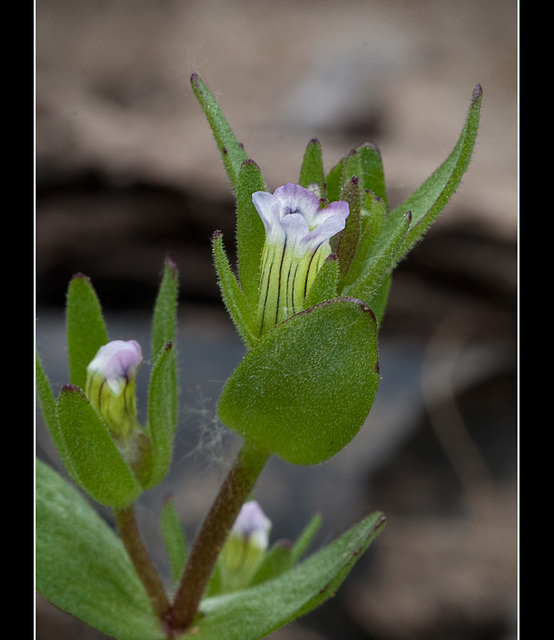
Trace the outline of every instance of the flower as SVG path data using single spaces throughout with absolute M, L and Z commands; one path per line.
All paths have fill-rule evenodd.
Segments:
M 243 505 L 233 526 L 231 533 L 232 536 L 239 536 L 244 540 L 253 545 L 265 551 L 268 545 L 269 533 L 271 529 L 271 521 L 266 517 L 258 503 L 255 501 L 249 501 Z
M 270 520 L 265 515 L 256 501 L 249 501 L 243 505 L 237 517 L 227 540 L 220 555 L 218 564 L 221 582 L 221 589 L 226 592 L 238 590 L 247 587 L 264 558 L 268 547 L 269 535 L 272 525 Z
M 349 212 L 348 202 L 338 201 L 328 204 L 308 189 L 292 183 L 288 183 L 276 189 L 273 194 L 261 191 L 253 193 L 252 201 L 263 222 L 266 233 L 266 240 L 262 256 L 261 280 L 258 302 L 258 322 L 261 336 L 279 322 L 303 309 L 304 300 L 321 266 L 331 252 L 330 239 L 344 229 Z
M 136 425 L 136 412 L 135 381 L 138 370 L 142 362 L 142 353 L 140 345 L 134 340 L 125 341 L 115 340 L 101 347 L 87 368 L 86 394 L 91 404 L 95 407 L 114 435 L 123 438 L 131 433 Z

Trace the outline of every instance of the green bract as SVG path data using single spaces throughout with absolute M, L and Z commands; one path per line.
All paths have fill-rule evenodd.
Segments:
M 377 388 L 377 334 L 384 315 L 394 269 L 433 223 L 457 188 L 469 164 L 479 124 L 481 88 L 476 85 L 464 127 L 451 154 L 412 196 L 394 210 L 389 211 L 381 154 L 375 145 L 366 142 L 348 153 L 328 173 L 324 172 L 321 145 L 316 139 L 308 143 L 297 183 L 322 198 L 323 206 L 348 202 L 349 213 L 343 230 L 330 239 L 331 255 L 319 267 L 312 285 L 305 295 L 303 310 L 290 317 L 290 306 L 275 310 L 276 301 L 283 305 L 289 299 L 282 290 L 295 280 L 297 267 L 288 258 L 290 243 L 303 236 L 285 235 L 282 247 L 272 248 L 276 263 L 273 293 L 267 280 L 260 279 L 267 233 L 252 203 L 265 188 L 260 169 L 239 144 L 212 94 L 195 74 L 191 83 L 208 119 L 237 199 L 237 230 L 238 266 L 236 274 L 226 255 L 221 233 L 215 233 L 213 245 L 214 260 L 224 303 L 249 352 L 225 385 L 219 403 L 219 416 L 225 424 L 270 453 L 299 464 L 312 464 L 326 460 L 344 447 L 355 436 L 370 411 Z M 274 238 L 278 210 L 268 204 L 263 214 L 268 236 Z M 259 317 L 266 301 L 271 302 L 270 315 L 278 321 L 259 329 Z M 280 220 L 287 222 L 286 213 L 296 214 L 305 204 L 282 209 Z M 272 202 L 267 192 L 263 202 Z M 294 297 L 294 312 L 299 303 Z

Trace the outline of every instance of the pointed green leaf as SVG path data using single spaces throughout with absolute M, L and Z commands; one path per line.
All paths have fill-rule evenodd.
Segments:
M 191 76 L 191 86 L 202 108 L 211 128 L 218 148 L 221 154 L 225 168 L 229 177 L 234 191 L 236 192 L 237 188 L 239 171 L 241 164 L 248 158 L 242 146 L 237 140 L 233 132 L 214 97 L 207 87 L 196 73 Z
M 177 407 L 177 390 L 174 385 L 175 369 L 175 352 L 173 344 L 170 340 L 155 357 L 152 368 L 149 388 L 148 403 L 148 432 L 152 446 L 152 474 L 147 489 L 156 486 L 166 477 L 171 462 L 173 450 L 173 443 L 176 429 Z
M 365 421 L 373 402 L 378 385 L 377 326 L 373 314 L 363 302 L 348 298 L 341 298 L 319 304 L 284 321 L 264 336 L 245 356 L 227 382 L 220 397 L 218 410 L 222 422 L 252 443 L 294 464 L 316 464 L 330 458 L 350 442 Z
M 341 195 L 343 181 L 345 158 L 342 158 L 328 173 L 325 178 L 325 196 L 328 202 L 340 201 Z
M 106 426 L 81 390 L 73 385 L 65 385 L 58 396 L 56 411 L 61 437 L 64 443 L 64 454 L 69 458 L 68 469 L 76 483 L 102 505 L 119 508 L 129 505 L 139 496 L 142 490 L 134 475 L 122 457 Z
M 397 263 L 398 248 L 402 243 L 408 231 L 411 219 L 408 211 L 403 219 L 399 220 L 396 227 L 387 229 L 379 238 L 372 251 L 373 255 L 369 260 L 362 276 L 351 286 L 346 288 L 347 294 L 365 301 L 369 303 L 387 277 L 391 275 Z
M 321 526 L 322 519 L 320 514 L 315 514 L 306 526 L 295 542 L 292 548 L 292 561 L 294 565 L 306 551 Z
M 70 379 L 71 383 L 83 389 L 86 385 L 86 370 L 88 365 L 94 358 L 99 348 L 108 342 L 108 336 L 100 304 L 95 291 L 89 279 L 81 274 L 77 274 L 72 279 L 69 286 L 66 304 L 66 324 Z
M 149 409 L 149 432 L 152 439 L 152 463 L 155 470 L 145 486 L 150 487 L 154 486 L 165 476 L 168 456 L 170 460 L 174 433 L 178 419 L 178 374 L 175 341 L 178 293 L 178 274 L 175 263 L 167 259 L 164 270 L 154 310 L 152 326 L 152 354 L 157 357 L 152 368 L 150 384 L 150 400 L 153 404 Z M 172 346 L 166 350 L 167 345 Z
M 350 151 L 345 158 L 343 172 L 341 187 L 341 199 L 342 201 L 345 189 L 349 189 L 349 183 L 352 177 L 359 177 L 361 174 L 361 165 L 360 156 L 357 150 Z
M 161 518 L 161 529 L 169 561 L 174 584 L 177 584 L 184 569 L 187 557 L 187 549 L 185 537 L 177 510 L 172 496 L 169 496 L 165 501 L 162 507 Z
M 51 386 L 37 354 L 36 359 L 36 389 L 39 404 L 45 424 L 59 453 L 61 459 L 66 466 L 71 465 L 71 461 L 67 449 L 60 427 L 57 415 L 56 404 L 56 400 L 52 391 Z
M 340 276 L 338 286 L 339 292 L 351 279 L 349 272 L 352 264 L 355 258 L 359 245 L 361 233 L 361 213 L 362 199 L 365 199 L 365 192 L 360 192 L 360 185 L 358 177 L 355 175 L 349 178 L 342 191 L 341 200 L 348 202 L 349 206 L 349 214 L 343 231 L 332 239 L 332 246 L 339 259 L 340 271 Z
M 164 269 L 157 296 L 153 314 L 152 327 L 152 354 L 157 354 L 168 341 L 175 343 L 175 337 L 179 280 L 177 268 L 174 262 L 167 258 L 164 265 Z
M 218 283 L 221 291 L 224 304 L 230 316 L 242 339 L 248 348 L 252 347 L 256 343 L 257 339 L 255 332 L 252 313 L 245 296 L 232 271 L 223 246 L 223 238 L 221 232 L 216 232 L 213 237 L 212 246 L 214 262 L 218 278 Z
M 374 513 L 336 540 L 300 564 L 276 578 L 242 591 L 205 600 L 200 608 L 205 615 L 199 621 L 194 631 L 201 638 L 208 640 L 258 640 L 318 606 L 334 595 L 354 565 L 382 529 L 385 520 L 381 513 Z
M 323 161 L 322 158 L 322 150 L 320 142 L 316 139 L 312 139 L 308 144 L 304 155 L 299 178 L 299 183 L 302 187 L 307 188 L 311 185 L 316 184 L 319 188 L 319 196 L 324 198 L 325 194 Z
M 381 200 L 385 207 L 388 211 L 387 197 L 384 173 L 380 151 L 373 143 L 366 143 L 357 147 L 361 168 L 360 178 L 362 189 L 368 190 Z
M 78 618 L 103 633 L 119 640 L 163 640 L 166 636 L 160 628 L 147 596 L 120 540 L 111 529 L 76 490 L 47 465 L 36 460 L 36 588 L 44 598 L 60 609 Z
M 237 190 L 237 246 L 240 284 L 250 306 L 256 308 L 260 280 L 261 258 L 266 236 L 264 225 L 252 201 L 252 196 L 254 192 L 267 190 L 258 165 L 253 160 L 247 160 L 240 167 Z
M 459 185 L 463 176 L 467 169 L 473 152 L 479 124 L 482 93 L 481 88 L 478 84 L 474 90 L 472 100 L 464 126 L 457 143 L 448 158 L 418 189 L 390 214 L 388 223 L 393 226 L 407 211 L 411 211 L 412 217 L 412 224 L 411 228 L 398 252 L 398 259 L 407 254 L 423 235 L 440 214 Z
M 278 541 L 269 549 L 262 563 L 256 572 L 249 586 L 257 585 L 274 578 L 289 570 L 292 566 L 292 556 L 290 543 L 286 541 Z
M 360 221 L 360 238 L 356 252 L 346 278 L 342 281 L 342 288 L 339 288 L 339 293 L 343 292 L 344 288 L 354 283 L 362 274 L 365 269 L 373 249 L 383 229 L 385 218 L 385 206 L 381 200 L 369 192 L 365 191 L 363 195 L 364 205 L 361 212 Z

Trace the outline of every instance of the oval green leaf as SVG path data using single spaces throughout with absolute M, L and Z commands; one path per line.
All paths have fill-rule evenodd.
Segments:
M 295 464 L 317 464 L 331 457 L 347 445 L 356 435 L 371 409 L 378 385 L 377 323 L 371 309 L 358 299 L 338 298 L 315 306 L 288 319 L 262 338 L 246 355 L 229 379 L 221 394 L 218 410 L 223 423 L 263 449 Z
M 72 385 L 65 385 L 58 396 L 56 411 L 61 435 L 64 443 L 66 455 L 69 459 L 68 469 L 76 483 L 97 501 L 105 506 L 121 508 L 130 504 L 139 496 L 142 490 L 134 475 L 122 457 L 105 424 L 79 388 Z

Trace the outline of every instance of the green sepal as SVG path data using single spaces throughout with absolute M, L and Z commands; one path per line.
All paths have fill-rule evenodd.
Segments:
M 331 253 L 326 259 L 317 274 L 306 296 L 304 303 L 304 309 L 307 309 L 321 302 L 333 299 L 337 296 L 339 272 L 339 263 L 336 254 Z
M 345 162 L 345 158 L 341 158 L 325 176 L 325 186 L 326 200 L 329 202 L 339 201 L 341 199 L 341 195 L 343 183 L 344 168 Z
M 388 212 L 388 203 L 384 173 L 382 161 L 380 152 L 376 145 L 368 142 L 361 145 L 356 148 L 359 158 L 361 168 L 360 175 L 361 189 L 369 191 L 379 198 L 384 205 L 386 211 Z
M 65 385 L 61 390 L 56 403 L 56 413 L 64 446 L 62 455 L 67 457 L 67 468 L 74 481 L 100 504 L 115 508 L 122 508 L 134 502 L 142 491 L 141 487 L 135 476 L 123 458 L 106 425 L 86 397 L 83 391 L 74 385 Z
M 88 277 L 77 273 L 71 280 L 68 290 L 66 304 L 66 329 L 70 379 L 71 383 L 82 389 L 86 388 L 87 367 L 93 359 L 100 347 L 108 343 L 108 335 L 100 303 L 96 293 Z
M 309 547 L 320 528 L 322 523 L 322 518 L 320 514 L 315 514 L 310 520 L 294 543 L 291 550 L 292 563 L 296 564 Z
M 210 579 L 204 595 L 205 598 L 208 598 L 216 596 L 222 593 L 222 579 L 219 562 L 218 564 L 217 562 Z
M 357 150 L 353 149 L 346 155 L 344 159 L 342 180 L 341 181 L 341 195 L 340 199 L 344 201 L 345 190 L 349 190 L 349 182 L 354 177 L 358 178 L 361 174 L 361 164 L 360 157 Z M 361 186 L 363 189 L 363 183 Z
M 372 251 L 383 228 L 386 214 L 384 203 L 378 198 L 366 190 L 362 195 L 364 205 L 362 207 L 360 219 L 360 237 L 357 250 L 351 264 L 346 278 L 342 280 L 338 292 L 340 294 L 350 285 L 360 278 L 364 270 L 371 255 Z
M 240 362 L 223 389 L 218 406 L 219 415 L 223 423 L 240 434 L 248 441 L 294 464 L 316 464 L 331 457 L 347 445 L 358 432 L 370 411 L 378 385 L 377 324 L 373 313 L 362 301 L 349 298 L 339 298 L 316 305 L 289 318 L 264 335 Z
M 106 635 L 121 640 L 162 640 L 166 638 L 151 607 L 149 599 L 132 565 L 120 539 L 77 490 L 47 465 L 37 459 L 36 464 L 36 526 L 35 530 L 36 588 L 43 597 L 59 609 L 74 616 Z
M 366 264 L 365 271 L 353 285 L 345 289 L 346 294 L 366 301 L 368 304 L 386 278 L 391 275 L 398 261 L 398 247 L 402 244 L 409 229 L 411 219 L 410 212 L 407 212 L 402 219 L 398 220 L 397 226 L 386 229 L 387 233 L 382 233 L 373 248 L 371 257 Z
M 251 580 L 249 586 L 254 586 L 276 577 L 286 572 L 291 568 L 293 563 L 290 542 L 282 540 L 276 542 L 266 553 L 264 559 Z
M 321 198 L 325 197 L 324 173 L 322 155 L 322 147 L 318 139 L 311 139 L 307 146 L 304 154 L 299 177 L 299 185 L 307 189 L 312 185 L 317 185 L 318 189 L 317 195 Z
M 179 277 L 176 265 L 172 260 L 168 259 L 165 262 L 162 276 L 155 303 L 152 321 L 152 335 L 151 340 L 152 354 L 157 354 L 169 340 L 175 345 L 175 338 L 177 315 L 177 307 L 179 288 Z
M 195 72 L 191 77 L 191 86 L 202 108 L 211 128 L 219 151 L 222 157 L 224 165 L 232 185 L 233 191 L 237 191 L 239 173 L 241 164 L 247 159 L 247 155 L 243 147 L 237 140 L 230 126 L 213 95 Z
M 206 640 L 259 640 L 293 620 L 311 611 L 333 596 L 355 564 L 380 532 L 384 524 L 384 515 L 376 511 L 340 537 L 298 565 L 275 578 L 242 591 L 206 599 L 201 606 L 203 615 L 195 626 L 194 633 Z
M 332 239 L 331 244 L 333 250 L 338 256 L 340 267 L 340 274 L 338 286 L 338 291 L 342 290 L 347 283 L 351 281 L 350 270 L 357 253 L 361 235 L 361 222 L 362 200 L 365 200 L 365 193 L 360 191 L 360 183 L 357 176 L 353 175 L 346 180 L 341 196 L 341 200 L 349 203 L 349 213 L 343 231 Z
M 223 246 L 223 238 L 222 233 L 218 231 L 213 235 L 212 244 L 212 249 L 215 267 L 218 278 L 218 282 L 222 296 L 223 301 L 228 312 L 245 345 L 250 349 L 257 341 L 253 315 L 247 300 L 231 268 Z
M 236 231 L 237 235 L 238 273 L 241 287 L 250 306 L 256 309 L 260 278 L 261 262 L 262 253 L 265 242 L 266 234 L 263 222 L 252 201 L 252 196 L 254 192 L 267 190 L 258 165 L 253 160 L 246 160 L 240 167 L 236 197 L 237 215 Z
M 177 510 L 172 496 L 168 496 L 165 500 L 162 506 L 160 518 L 160 526 L 170 567 L 173 582 L 176 586 L 180 578 L 185 566 L 187 558 L 187 549 L 186 540 Z
M 147 430 L 149 434 L 151 447 L 151 468 L 152 474 L 145 486 L 149 487 L 156 486 L 167 474 L 172 454 L 173 440 L 178 419 L 179 404 L 178 399 L 178 374 L 176 350 L 175 346 L 179 284 L 178 272 L 175 263 L 168 258 L 165 263 L 153 313 L 151 345 L 154 359 L 150 377 L 149 392 L 148 421 Z
M 178 401 L 177 389 L 174 385 L 175 357 L 175 350 L 172 342 L 168 341 L 155 356 L 152 367 L 148 395 L 148 419 L 147 430 L 152 446 L 152 473 L 149 481 L 145 488 L 151 488 L 158 485 L 166 476 L 170 466 L 173 452 L 173 444 L 176 428 L 177 405 Z
M 467 169 L 470 162 L 478 131 L 482 93 L 481 87 L 477 85 L 474 90 L 471 103 L 465 123 L 456 145 L 446 160 L 420 187 L 399 206 L 390 213 L 387 222 L 388 227 L 395 226 L 407 211 L 411 211 L 412 221 L 411 227 L 402 244 L 398 249 L 397 262 L 408 253 L 424 234 L 440 214 L 459 185 L 463 176 Z

